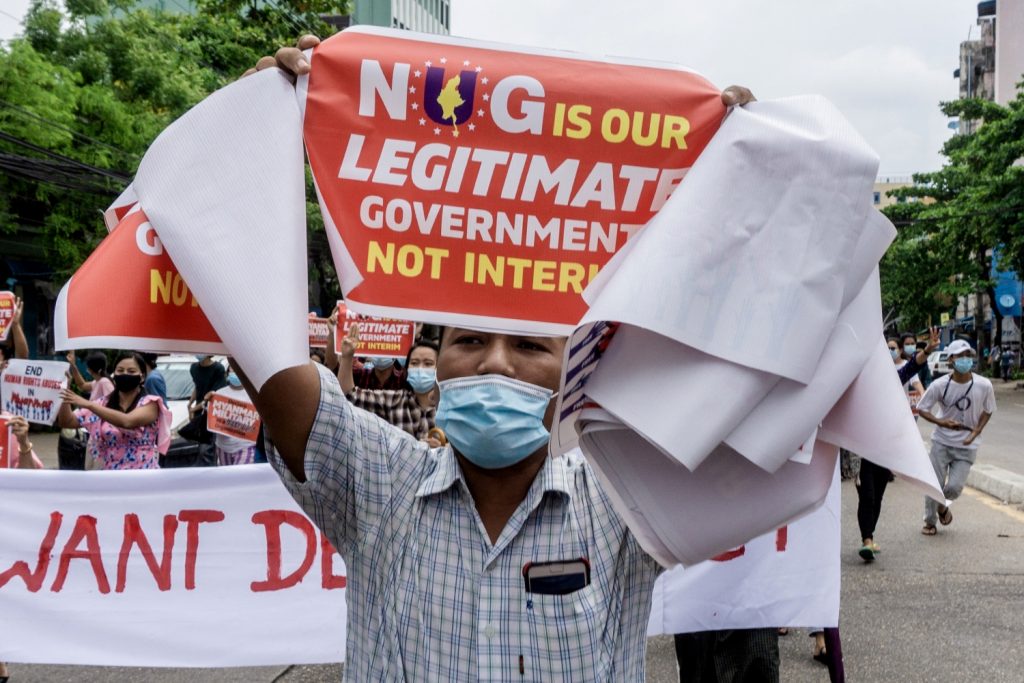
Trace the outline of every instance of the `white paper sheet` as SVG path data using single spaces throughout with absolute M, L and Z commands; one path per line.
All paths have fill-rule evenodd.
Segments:
M 878 337 L 873 351 L 861 372 L 823 421 L 819 434 L 822 438 L 842 446 L 880 466 L 888 468 L 912 485 L 924 495 L 943 501 L 944 496 L 912 415 L 905 392 L 900 384 L 884 338 Z
M 886 414 L 861 409 L 862 391 L 847 392 L 855 378 L 866 396 L 878 383 L 899 389 L 890 362 L 885 377 L 865 364 L 877 354 L 882 332 L 877 263 L 895 231 L 871 206 L 869 194 L 878 160 L 832 106 L 819 98 L 794 98 L 735 110 L 662 210 L 584 293 L 591 307 L 568 344 L 552 449 L 559 453 L 579 443 L 609 487 L 614 501 L 647 551 L 665 564 L 698 562 L 809 512 L 825 497 L 839 445 L 861 452 L 854 444 L 877 451 L 881 445 L 876 437 L 849 439 L 850 435 L 883 422 L 880 432 L 906 446 L 907 460 L 889 458 L 890 465 L 934 495 L 939 491 L 904 398 L 884 389 Z M 842 420 L 828 418 L 838 400 Z
M 222 341 L 258 389 L 275 372 L 308 362 L 307 315 L 307 267 L 303 157 L 300 115 L 292 84 L 275 68 L 239 80 L 210 96 L 168 127 L 152 144 L 141 163 L 133 185 L 142 206 L 168 252 Z
M 821 342 L 832 330 L 844 297 L 845 273 L 871 209 L 868 199 L 877 167 L 877 157 L 830 103 L 818 96 L 755 103 L 733 111 L 661 211 L 640 232 L 626 257 L 613 259 L 602 287 L 583 293 L 591 307 L 582 322 L 612 320 L 641 326 L 725 360 L 806 383 L 812 377 L 822 351 Z

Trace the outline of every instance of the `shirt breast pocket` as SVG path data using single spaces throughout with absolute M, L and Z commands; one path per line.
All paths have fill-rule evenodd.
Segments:
M 598 608 L 598 599 L 594 585 L 589 585 L 579 590 L 565 595 L 532 594 L 532 606 L 526 610 L 531 635 L 534 665 L 525 667 L 537 673 L 536 681 L 602 680 L 599 672 L 606 670 L 611 658 L 605 639 L 608 634 L 605 621 L 610 610 Z

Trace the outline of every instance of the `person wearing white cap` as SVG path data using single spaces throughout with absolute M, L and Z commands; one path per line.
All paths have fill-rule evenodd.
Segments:
M 919 416 L 937 426 L 932 435 L 931 459 L 948 504 L 959 496 L 966 482 L 969 471 L 975 460 L 982 432 L 996 408 L 993 386 L 988 379 L 972 372 L 976 354 L 968 342 L 955 339 L 946 349 L 955 371 L 932 382 L 918 406 Z M 926 497 L 923 535 L 936 535 L 936 520 L 945 526 L 952 522 L 952 513 L 949 507 Z

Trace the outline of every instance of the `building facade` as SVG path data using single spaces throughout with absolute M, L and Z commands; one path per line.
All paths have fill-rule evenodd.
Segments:
M 354 0 L 352 23 L 389 27 L 434 34 L 450 34 L 451 0 Z

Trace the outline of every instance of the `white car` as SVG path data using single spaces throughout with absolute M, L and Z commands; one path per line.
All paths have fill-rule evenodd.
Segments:
M 167 404 L 172 414 L 171 445 L 161 466 L 188 466 L 197 463 L 200 444 L 178 437 L 178 430 L 189 422 L 188 402 L 195 387 L 189 369 L 196 361 L 196 357 L 192 355 L 174 354 L 157 358 L 157 367 L 163 375 L 166 382 Z M 228 364 L 225 356 L 215 356 L 214 360 L 221 363 L 227 370 Z
M 936 378 L 949 373 L 953 372 L 948 359 L 948 353 L 944 351 L 934 351 L 928 356 L 927 363 L 933 377 Z

